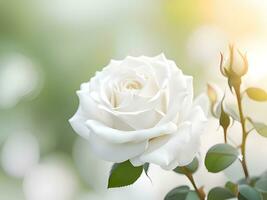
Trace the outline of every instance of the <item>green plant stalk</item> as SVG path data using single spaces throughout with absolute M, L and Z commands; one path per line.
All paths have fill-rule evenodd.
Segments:
M 242 157 L 241 162 L 245 177 L 247 181 L 248 183 L 249 181 L 249 174 L 246 162 L 246 143 L 248 132 L 246 130 L 245 124 L 245 120 L 243 112 L 242 104 L 241 99 L 242 101 L 240 89 L 240 84 L 239 84 L 235 87 L 234 87 L 236 95 L 236 99 L 237 99 L 239 113 L 240 119 L 242 130 L 242 136 L 241 151 Z
M 228 143 L 227 138 L 227 129 L 223 128 L 224 134 L 224 143 L 227 144 Z
M 197 186 L 194 179 L 192 174 L 187 172 L 185 174 L 186 176 L 190 181 L 196 192 L 200 199 L 201 200 L 205 200 L 205 194 L 202 192 L 201 191 Z M 185 170 L 187 171 L 186 168 Z

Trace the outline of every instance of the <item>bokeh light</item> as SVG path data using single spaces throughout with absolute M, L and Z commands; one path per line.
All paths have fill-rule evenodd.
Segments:
M 1 89 L 0 98 L 0 107 L 6 108 L 14 106 L 24 97 L 28 95 L 33 94 L 36 90 L 40 88 L 42 80 L 41 79 L 41 75 L 38 70 L 36 66 L 34 65 L 30 59 L 22 55 L 14 53 L 16 54 L 5 55 L 1 57 L 0 68 L 0 91 Z
M 23 182 L 23 187 L 25 195 L 27 200 L 48 200 L 46 199 L 55 200 L 71 200 L 75 197 L 77 190 L 78 186 L 77 179 L 73 171 L 68 164 L 63 162 L 60 158 L 51 158 L 41 163 L 31 170 L 31 172 L 26 175 Z
M 19 178 L 21 178 L 32 169 L 32 167 L 38 163 L 40 154 L 39 149 L 39 147 L 37 139 L 30 133 L 26 131 L 18 131 L 18 132 L 11 134 L 5 142 L 2 148 L 1 157 L 1 164 L 4 170 L 8 175 L 13 176 Z

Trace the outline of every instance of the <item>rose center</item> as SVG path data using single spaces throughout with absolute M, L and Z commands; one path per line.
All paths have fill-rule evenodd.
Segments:
M 138 90 L 142 89 L 142 84 L 139 82 L 135 80 L 129 80 L 131 81 L 127 81 L 125 85 L 125 88 L 129 90 Z

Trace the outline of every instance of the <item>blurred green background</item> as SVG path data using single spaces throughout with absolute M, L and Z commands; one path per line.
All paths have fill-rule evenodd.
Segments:
M 73 200 L 106 199 L 162 199 L 165 193 L 182 180 L 158 169 L 151 169 L 152 177 L 155 181 L 154 186 L 144 177 L 134 187 L 121 190 L 106 191 L 105 186 L 110 164 L 98 159 L 91 154 L 86 142 L 76 135 L 67 121 L 77 109 L 78 99 L 75 93 L 81 83 L 89 80 L 96 71 L 107 65 L 110 59 L 122 59 L 128 55 L 137 56 L 142 55 L 153 56 L 164 52 L 167 58 L 173 59 L 184 72 L 194 76 L 195 93 L 204 92 L 207 81 L 224 83 L 218 71 L 219 52 L 225 50 L 229 42 L 233 42 L 248 52 L 251 67 L 245 84 L 259 84 L 266 87 L 267 27 L 267 3 L 263 0 L 152 0 L 143 1 L 117 0 L 111 1 L 105 0 L 0 0 L 0 154 L 1 158 L 0 177 L 0 200 Z M 163 179 L 167 184 L 159 184 Z M 165 174 L 167 178 L 161 178 Z

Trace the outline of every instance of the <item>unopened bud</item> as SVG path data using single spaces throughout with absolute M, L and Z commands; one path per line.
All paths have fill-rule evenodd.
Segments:
M 217 103 L 218 97 L 217 93 L 215 89 L 212 85 L 208 84 L 207 85 L 207 93 L 210 103 L 210 108 L 211 114 L 215 117 L 216 117 L 216 113 L 214 112 L 216 103 Z
M 221 53 L 221 63 L 220 65 L 221 71 L 223 74 L 225 76 L 229 78 L 232 77 L 241 77 L 245 75 L 247 73 L 248 69 L 248 63 L 246 55 L 241 53 L 238 49 L 234 48 L 234 46 L 230 45 L 229 46 L 229 53 L 228 57 L 224 60 L 224 57 Z
M 209 84 L 207 84 L 207 94 L 211 103 L 213 103 L 213 104 L 217 102 L 217 94 L 215 89 Z

